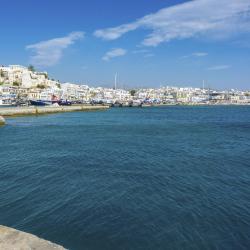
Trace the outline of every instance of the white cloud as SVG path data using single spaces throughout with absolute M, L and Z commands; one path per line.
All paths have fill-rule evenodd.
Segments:
M 94 34 L 96 37 L 100 37 L 106 40 L 114 40 L 118 38 L 124 34 L 130 31 L 131 31 L 135 30 L 141 26 L 136 23 L 131 23 L 133 24 L 129 24 L 121 25 L 117 27 L 100 30 L 96 30 L 94 33 Z
M 208 55 L 208 53 L 204 52 L 196 52 L 192 54 L 192 56 L 197 57 L 204 57 Z
M 109 51 L 104 55 L 102 59 L 106 61 L 108 61 L 113 58 L 123 56 L 128 52 L 124 49 L 120 48 L 115 48 Z
M 164 8 L 155 13 L 143 17 L 131 23 L 121 25 L 117 27 L 102 29 L 95 31 L 94 35 L 105 40 L 113 40 L 118 38 L 130 31 L 133 31 L 140 28 L 149 30 L 152 32 L 143 40 L 142 44 L 146 46 L 156 46 L 163 42 L 167 42 L 176 39 L 185 39 L 194 37 L 205 36 L 212 38 L 227 38 L 237 34 L 248 32 L 250 32 L 250 0 L 194 0 L 188 2 L 170 7 Z
M 156 56 L 152 53 L 148 53 L 144 55 L 144 58 L 148 58 Z
M 148 51 L 150 50 L 143 49 L 140 49 L 132 51 L 133 54 L 142 54 L 150 52 Z
M 208 70 L 216 71 L 221 70 L 225 70 L 231 68 L 231 65 L 218 65 L 210 67 L 209 66 Z
M 203 57 L 208 56 L 208 53 L 204 52 L 194 52 L 194 53 L 180 57 L 183 59 L 184 59 L 192 57 Z
M 56 64 L 61 58 L 63 54 L 63 50 L 67 48 L 78 40 L 83 38 L 84 36 L 84 32 L 73 32 L 68 35 L 64 37 L 56 38 L 49 40 L 26 46 L 26 50 L 30 50 L 34 53 L 31 57 L 30 62 L 36 66 L 52 66 Z

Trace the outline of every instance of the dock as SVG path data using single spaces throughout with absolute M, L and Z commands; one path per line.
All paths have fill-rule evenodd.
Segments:
M 41 107 L 36 106 L 22 107 L 12 107 L 0 108 L 0 116 L 4 117 L 19 116 L 34 115 L 38 115 L 56 113 L 68 112 L 87 111 L 99 111 L 106 110 L 110 107 L 109 106 L 93 105 L 94 106 L 88 105 L 74 105 L 70 106 L 47 106 Z

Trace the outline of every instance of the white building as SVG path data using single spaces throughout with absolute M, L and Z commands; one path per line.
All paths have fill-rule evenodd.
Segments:
M 9 84 L 23 86 L 21 87 L 28 88 L 35 87 L 38 85 L 42 85 L 49 86 L 54 85 L 58 82 L 52 81 L 47 79 L 47 72 L 33 72 L 31 71 L 26 67 L 18 65 L 11 65 L 7 67 L 3 66 L 0 67 L 1 74 L 0 78 L 0 82 L 6 83 Z

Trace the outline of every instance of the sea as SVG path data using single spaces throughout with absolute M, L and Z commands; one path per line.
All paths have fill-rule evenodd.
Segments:
M 0 128 L 0 224 L 28 232 L 61 245 L 71 250 L 168 249 L 250 249 L 250 106 L 168 106 L 166 107 L 131 108 L 112 108 L 106 111 L 65 113 L 48 115 L 7 118 L 7 125 Z

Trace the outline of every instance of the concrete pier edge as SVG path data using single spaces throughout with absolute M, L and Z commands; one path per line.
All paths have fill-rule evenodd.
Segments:
M 5 122 L 4 116 L 3 118 L 0 114 L 0 126 L 1 126 L 5 125 L 6 121 Z
M 92 111 L 105 110 L 109 108 L 109 106 L 92 106 L 78 105 L 76 106 L 53 106 L 37 107 L 33 106 L 27 107 L 21 107 L 1 108 L 0 111 L 0 117 L 9 117 L 17 116 L 36 115 L 49 114 L 53 113 L 68 112 L 87 111 Z M 5 121 L 4 118 L 2 118 L 2 121 Z
M 15 229 L 0 225 L 0 249 L 3 250 L 9 250 L 13 249 L 18 250 L 26 249 L 47 250 L 67 250 L 61 246 L 46 240 L 40 238 L 34 235 L 20 231 Z

